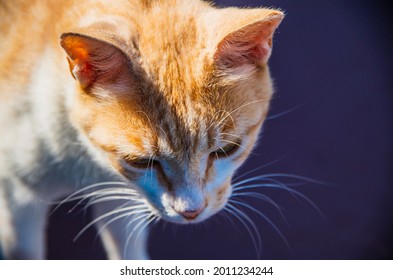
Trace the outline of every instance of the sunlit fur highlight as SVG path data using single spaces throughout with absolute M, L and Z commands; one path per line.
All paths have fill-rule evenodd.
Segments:
M 267 113 L 273 90 L 267 63 L 271 53 L 273 33 L 284 17 L 281 11 L 263 8 L 257 9 L 217 8 L 206 2 L 173 0 L 144 1 L 126 0 L 109 2 L 101 0 L 29 1 L 0 2 L 0 66 L 0 98 L 4 106 L 4 122 L 19 118 L 15 123 L 30 128 L 16 133 L 7 125 L 9 131 L 0 148 L 8 151 L 16 139 L 29 134 L 32 140 L 20 152 L 27 155 L 23 161 L 8 152 L 1 156 L 0 161 L 12 163 L 7 171 L 12 175 L 16 169 L 24 174 L 43 173 L 32 180 L 32 185 L 41 185 L 39 190 L 32 190 L 33 196 L 44 193 L 45 197 L 52 200 L 71 191 L 63 185 L 74 185 L 81 180 L 115 178 L 138 190 L 138 197 L 132 192 L 127 198 L 147 206 L 141 210 L 146 220 L 152 221 L 158 217 L 177 223 L 201 222 L 224 208 L 232 191 L 231 179 L 234 172 L 250 154 Z M 219 158 L 216 153 L 229 145 L 240 146 L 234 154 Z M 67 182 L 57 182 L 51 174 L 62 173 L 61 165 L 67 166 Z M 22 101 L 32 116 L 27 122 L 17 107 Z M 45 191 L 46 184 L 59 184 L 54 195 Z M 141 159 L 148 159 L 147 168 L 137 168 L 135 162 Z M 197 211 L 199 215 L 190 216 L 188 212 Z M 136 227 L 145 228 L 144 224 L 136 222 Z M 100 195 L 116 195 L 109 191 Z M 117 214 L 128 208 L 110 213 Z M 69 143 L 78 143 L 76 148 Z

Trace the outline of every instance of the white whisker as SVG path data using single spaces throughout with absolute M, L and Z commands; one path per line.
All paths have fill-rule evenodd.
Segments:
M 297 106 L 296 106 L 288 110 L 278 113 L 274 115 L 269 116 L 265 119 L 268 121 L 268 120 L 272 120 L 286 115 L 293 112 L 293 111 L 297 110 L 305 105 L 302 104 Z
M 131 198 L 131 197 L 135 198 L 132 200 L 139 200 L 137 199 L 141 197 L 140 196 L 139 194 L 133 190 L 121 188 L 108 188 L 86 194 L 75 197 L 69 200 L 68 202 L 79 200 L 69 211 L 70 212 L 74 211 L 75 209 L 76 208 L 87 200 L 90 199 L 94 200 L 95 199 L 112 195 L 120 195 L 127 196 Z
M 220 134 L 222 135 L 226 135 L 231 136 L 237 138 L 241 140 L 244 138 L 240 136 L 232 133 L 221 132 Z
M 278 212 L 284 221 L 288 224 L 288 223 L 283 213 L 282 208 L 281 206 L 276 203 L 273 199 L 266 195 L 260 193 L 254 192 L 242 192 L 238 193 L 234 193 L 230 196 L 233 197 L 239 197 L 243 196 L 248 197 L 252 197 L 263 200 L 269 203 L 274 206 L 274 207 Z
M 147 221 L 139 230 L 135 238 L 134 243 L 135 245 L 137 241 L 138 240 L 140 235 L 147 226 L 153 222 L 153 221 L 158 219 L 158 217 L 151 213 L 150 217 L 149 215 Z
M 217 112 L 220 113 L 225 113 L 226 115 L 226 117 L 222 118 L 219 122 L 218 121 L 214 127 L 215 131 L 217 129 L 219 125 L 221 125 L 223 121 L 225 121 L 228 116 L 231 120 L 234 127 L 235 127 L 235 122 L 232 116 L 231 117 L 231 113 L 225 110 L 221 110 Z M 211 127 L 207 128 L 210 129 L 210 128 Z
M 278 228 L 267 216 L 257 209 L 239 200 L 236 200 L 232 199 L 232 201 L 236 201 L 236 203 L 242 206 L 251 210 L 255 213 L 262 217 L 265 221 L 269 223 L 269 224 L 279 235 L 289 249 L 291 250 L 291 248 L 287 240 L 282 233 Z
M 133 210 L 140 209 L 141 206 L 139 205 L 134 205 L 132 206 L 131 206 L 119 209 L 116 209 L 102 215 L 96 218 L 85 226 L 76 236 L 73 240 L 74 240 L 74 242 L 85 232 L 92 226 L 96 223 L 112 215 L 118 214 L 122 212 Z M 132 212 L 128 213 L 131 214 L 132 214 Z
M 257 184 L 249 185 L 238 187 L 237 186 L 236 191 L 243 190 L 268 187 L 285 190 L 289 192 L 295 199 L 300 198 L 301 198 L 314 208 L 319 214 L 322 218 L 326 220 L 325 216 L 316 204 L 308 197 L 299 191 L 296 190 L 288 187 L 281 183 L 282 184 Z
M 64 199 L 62 201 L 54 202 L 58 204 L 53 210 L 51 213 L 51 214 L 59 208 L 64 203 L 72 201 L 77 200 L 75 197 L 77 195 L 92 189 L 105 186 L 109 186 L 118 185 L 127 186 L 127 184 L 123 182 L 119 182 L 113 181 L 115 182 L 104 182 L 92 184 L 83 188 L 80 189 L 68 196 Z
M 103 224 L 100 228 L 97 233 L 97 235 L 101 234 L 101 233 L 108 225 L 117 220 L 124 218 L 129 217 L 133 215 L 144 213 L 146 212 L 146 208 L 143 208 L 143 205 L 140 210 L 141 211 L 133 211 L 128 213 L 124 213 L 113 218 L 112 218 L 108 221 Z
M 256 103 L 269 101 L 269 99 L 260 99 L 258 100 L 252 101 L 242 105 L 233 110 L 229 112 L 224 111 L 227 113 L 227 116 L 221 119 L 218 124 L 215 128 L 223 122 L 224 120 L 230 116 L 232 118 L 233 113 L 234 113 L 240 110 L 245 107 L 249 106 Z
M 233 182 L 234 183 L 240 179 L 259 170 L 272 165 L 282 160 L 284 158 L 279 158 L 281 159 L 278 159 L 263 165 L 248 171 L 242 174 L 234 179 Z
M 127 203 L 135 202 L 134 198 L 133 196 L 123 195 L 110 195 L 112 196 L 108 196 L 97 198 L 92 199 L 84 206 L 84 210 L 86 210 L 90 207 L 96 204 L 104 202 L 119 200 L 125 200 L 129 201 Z
M 260 258 L 260 253 L 262 249 L 262 247 L 261 238 L 258 230 L 254 222 L 242 211 L 229 203 L 227 203 L 227 207 L 223 208 L 239 220 L 243 225 L 246 229 L 249 234 L 256 251 L 258 258 Z M 228 200 L 236 205 L 236 201 Z M 254 234 L 256 234 L 257 238 L 255 238 Z M 253 230 L 253 232 L 250 228 L 250 225 Z
M 146 208 L 145 212 L 142 212 L 143 215 L 138 216 L 127 224 L 127 228 L 132 224 L 140 220 L 133 228 L 129 234 L 128 235 L 125 244 L 125 249 L 124 254 L 126 254 L 128 249 L 129 243 L 133 235 L 138 228 L 153 214 L 151 213 L 150 213 L 149 209 Z

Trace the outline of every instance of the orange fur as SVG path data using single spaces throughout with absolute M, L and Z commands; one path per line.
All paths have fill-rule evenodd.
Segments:
M 257 138 L 259 130 L 266 116 L 273 91 L 267 62 L 271 52 L 273 34 L 283 17 L 283 12 L 264 8 L 257 9 L 217 8 L 206 2 L 174 0 L 141 1 L 137 0 L 108 1 L 102 0 L 49 0 L 45 1 L 17 0 L 0 2 L 0 100 L 4 106 L 16 106 L 20 100 L 27 99 L 32 111 L 48 110 L 43 120 L 37 126 L 37 131 L 50 135 L 52 130 L 59 130 L 58 142 L 65 141 L 68 129 L 61 131 L 62 125 L 68 124 L 86 144 L 95 156 L 104 160 L 110 168 L 132 182 L 141 177 L 142 171 L 135 167 L 149 162 L 147 167 L 155 170 L 158 184 L 175 197 L 187 188 L 198 190 L 207 196 L 198 203 L 214 212 L 222 208 L 231 191 L 230 178 L 235 170 L 248 156 Z M 232 166 L 227 170 L 220 170 L 216 162 L 223 159 L 217 156 L 236 149 L 236 145 L 241 146 L 234 155 L 226 155 Z M 53 108 L 44 108 L 46 98 L 60 108 L 47 118 Z M 216 191 L 206 194 L 207 186 L 215 184 Z M 61 146 L 53 140 L 47 140 L 61 152 Z M 151 159 L 165 162 L 165 166 L 150 163 Z M 173 203 L 183 208 L 184 201 L 179 200 Z M 217 181 L 223 171 L 228 178 Z
M 86 65 L 92 51 L 99 61 L 91 66 L 99 68 L 99 74 L 108 76 L 98 83 L 91 77 L 79 77 L 81 89 L 71 110 L 72 118 L 76 126 L 85 131 L 94 143 L 104 148 L 125 153 L 124 149 L 117 149 L 115 144 L 124 146 L 131 144 L 143 155 L 149 156 L 159 150 L 156 135 L 162 135 L 165 129 L 173 152 L 178 158 L 195 156 L 191 148 L 205 132 L 201 124 L 211 128 L 229 113 L 244 104 L 258 100 L 267 100 L 247 105 L 219 125 L 223 132 L 231 132 L 241 137 L 252 126 L 261 124 L 261 119 L 265 116 L 272 91 L 268 71 L 264 63 L 252 65 L 257 70 L 243 82 L 235 84 L 227 80 L 221 64 L 230 62 L 214 62 L 228 60 L 232 63 L 250 63 L 242 50 L 255 47 L 249 41 L 266 39 L 267 44 L 271 47 L 271 35 L 283 16 L 281 12 L 265 9 L 240 10 L 236 9 L 217 10 L 206 3 L 195 1 L 117 1 L 108 5 L 103 1 L 56 1 L 19 1 L 12 4 L 3 4 L 2 13 L 5 17 L 0 30 L 1 37 L 8 40 L 1 40 L 1 55 L 0 84 L 2 88 L 1 98 L 10 98 L 7 93 L 14 94 L 29 81 L 30 69 L 40 58 L 42 51 L 47 46 L 55 49 L 58 64 L 64 66 L 65 57 L 59 46 L 59 37 L 62 33 L 62 44 L 69 56 L 71 70 L 77 65 Z M 147 151 L 142 144 L 142 139 L 150 139 L 151 150 Z M 79 75 L 93 75 L 85 67 Z M 142 115 L 134 112 L 149 112 L 149 121 Z M 99 103 L 94 94 L 108 102 Z M 208 133 L 217 137 L 219 130 Z M 126 23 L 127 27 L 115 25 L 121 22 Z M 128 58 L 133 66 L 126 66 Z M 35 20 L 38 12 L 41 20 Z M 210 150 L 217 147 L 203 147 Z M 267 56 L 265 49 L 261 55 Z M 258 130 L 251 130 L 252 135 Z M 151 127 L 150 122 L 157 125 Z M 16 70 L 19 75 L 13 75 Z

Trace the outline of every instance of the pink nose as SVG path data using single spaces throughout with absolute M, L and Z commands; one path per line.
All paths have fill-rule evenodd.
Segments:
M 181 212 L 177 212 L 181 215 L 188 220 L 193 220 L 203 211 L 204 207 L 203 208 L 192 210 L 188 210 Z

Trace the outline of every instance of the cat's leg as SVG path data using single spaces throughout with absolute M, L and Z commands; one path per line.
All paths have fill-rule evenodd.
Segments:
M 131 214 L 132 210 L 130 210 L 128 214 L 127 211 L 122 211 L 118 213 L 102 219 L 97 224 L 97 230 L 100 236 L 109 259 L 147 259 L 149 258 L 147 250 L 148 228 L 147 223 L 149 222 L 148 215 L 146 212 Z M 99 203 L 94 206 L 94 218 L 102 217 L 107 214 L 116 209 L 121 209 L 121 203 L 110 202 L 112 203 Z M 132 207 L 129 203 L 125 207 Z
M 39 201 L 21 184 L 12 184 L 12 187 L 8 186 L 0 186 L 0 247 L 1 248 L 4 259 L 41 259 L 45 258 L 45 230 L 47 221 L 48 205 Z

